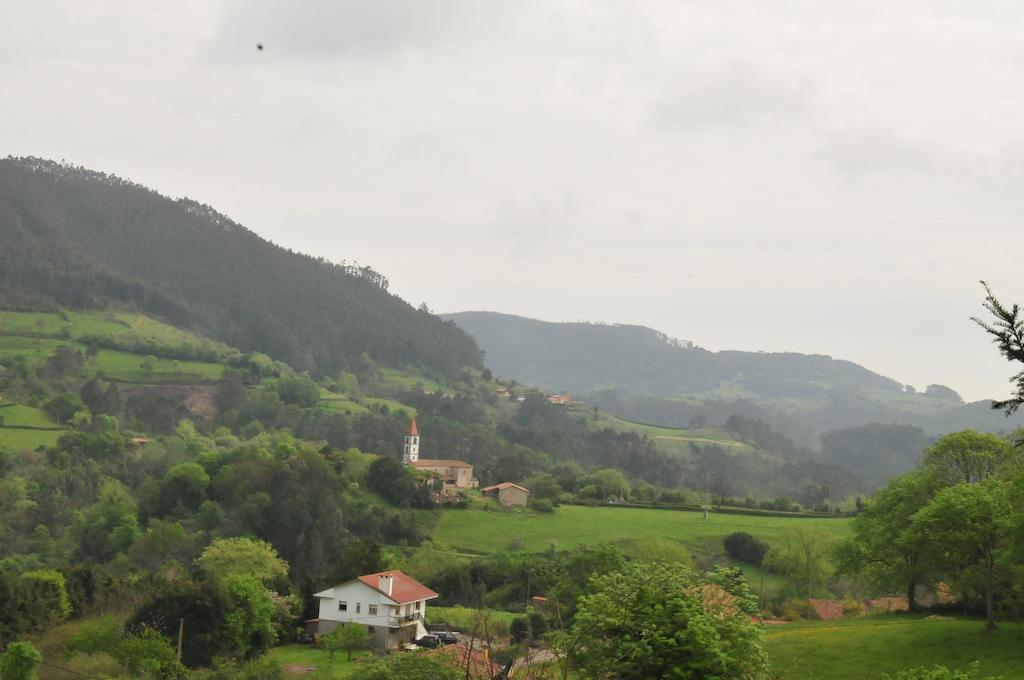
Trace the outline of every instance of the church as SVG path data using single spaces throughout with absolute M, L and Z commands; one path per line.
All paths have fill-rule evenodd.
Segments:
M 417 470 L 428 472 L 442 480 L 444 492 L 453 489 L 461 490 L 479 487 L 479 481 L 473 477 L 473 466 L 460 460 L 442 459 L 419 459 L 419 441 L 420 437 L 415 417 L 411 422 L 407 433 L 404 439 L 402 459 L 403 464 L 410 466 Z

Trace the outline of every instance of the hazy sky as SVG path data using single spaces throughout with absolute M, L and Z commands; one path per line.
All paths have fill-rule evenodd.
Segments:
M 1001 297 L 1024 302 L 1019 221 L 1024 217 L 1024 3 L 1015 2 L 779 0 L 580 1 L 388 0 L 105 2 L 0 0 L 0 154 L 47 156 L 126 176 L 175 197 L 186 195 L 210 204 L 267 238 L 293 249 L 370 265 L 390 278 L 393 292 L 438 311 L 494 310 L 553 320 L 592 320 L 645 324 L 712 349 L 791 350 L 844 357 L 917 387 L 944 382 L 971 398 L 1006 395 L 1011 369 L 967 317 L 981 311 L 980 277 L 989 280 Z

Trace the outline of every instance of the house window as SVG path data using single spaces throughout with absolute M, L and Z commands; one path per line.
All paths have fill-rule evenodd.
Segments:
M 339 601 L 338 604 L 338 610 L 341 611 L 347 611 L 348 608 L 347 601 Z
M 417 601 L 415 604 L 415 608 L 418 612 L 421 608 L 421 601 Z
M 356 605 L 356 612 L 357 614 L 361 612 L 361 603 L 357 602 Z
M 371 605 L 368 605 L 368 614 L 372 616 L 376 616 L 378 612 L 377 611 L 377 605 L 373 604 L 369 604 Z

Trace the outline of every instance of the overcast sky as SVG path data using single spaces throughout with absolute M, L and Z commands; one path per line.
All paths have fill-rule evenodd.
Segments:
M 168 194 L 204 201 L 281 246 L 370 265 L 390 278 L 392 292 L 437 311 L 493 310 L 552 320 L 643 323 L 711 349 L 790 350 L 847 358 L 919 388 L 934 382 L 949 384 L 970 399 L 1006 395 L 1011 370 L 968 317 L 981 311 L 983 277 L 1006 299 L 1024 302 L 1019 270 L 1024 199 L 1024 5 L 1018 1 L 688 0 L 669 1 L 271 0 L 144 2 L 0 0 L 0 154 L 45 156 L 125 176 Z

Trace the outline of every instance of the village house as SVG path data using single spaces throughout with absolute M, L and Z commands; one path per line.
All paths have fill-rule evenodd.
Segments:
M 319 601 L 319 617 L 306 622 L 308 631 L 320 635 L 330 633 L 340 625 L 362 625 L 367 627 L 374 648 L 387 649 L 410 643 L 427 634 L 424 623 L 427 601 L 436 598 L 438 594 L 401 571 L 391 570 L 362 576 L 315 594 Z
M 502 505 L 506 507 L 517 507 L 526 506 L 528 501 L 529 490 L 524 487 L 508 482 L 498 484 L 480 489 L 481 493 L 486 496 L 494 498 Z
M 547 396 L 547 400 L 551 403 L 557 405 L 568 405 L 574 403 L 574 399 L 571 394 L 565 393 L 567 394 L 552 394 Z
M 473 477 L 473 466 L 460 460 L 446 459 L 419 459 L 419 443 L 420 435 L 414 418 L 404 439 L 402 460 L 403 464 L 407 465 L 417 470 L 432 474 L 441 480 L 445 492 L 454 489 L 461 490 L 479 487 L 479 481 Z

